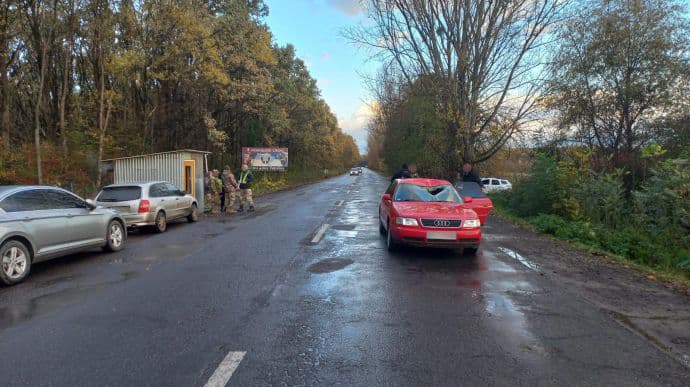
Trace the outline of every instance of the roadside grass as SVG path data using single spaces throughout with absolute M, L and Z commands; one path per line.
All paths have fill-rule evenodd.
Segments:
M 253 192 L 256 197 L 270 193 L 289 189 L 331 178 L 345 173 L 345 169 L 328 170 L 324 174 L 324 170 L 306 169 L 291 169 L 286 172 L 254 172 L 255 181 L 253 187 Z
M 535 232 L 549 235 L 554 238 L 568 242 L 572 246 L 582 251 L 611 260 L 626 267 L 642 273 L 650 280 L 658 280 L 667 283 L 681 291 L 690 294 L 690 271 L 681 269 L 671 263 L 670 259 L 662 257 L 653 264 L 644 259 L 634 258 L 651 250 L 663 251 L 663 246 L 652 243 L 648 240 L 639 240 L 627 230 L 619 231 L 605 231 L 604 226 L 578 221 L 570 221 L 556 215 L 546 214 L 540 214 L 528 217 L 522 217 L 512 213 L 501 196 L 490 194 L 494 204 L 494 213 L 501 218 L 518 226 Z

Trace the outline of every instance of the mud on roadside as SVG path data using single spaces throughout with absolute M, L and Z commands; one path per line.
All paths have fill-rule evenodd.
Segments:
M 516 226 L 500 217 L 492 216 L 491 222 L 492 234 L 502 235 L 501 244 L 519 253 L 538 265 L 542 274 L 562 284 L 582 298 L 608 313 L 619 323 L 646 339 L 690 368 L 690 296 L 677 290 L 662 282 L 650 279 L 645 274 L 623 265 L 605 256 L 590 254 L 571 246 L 566 242 Z

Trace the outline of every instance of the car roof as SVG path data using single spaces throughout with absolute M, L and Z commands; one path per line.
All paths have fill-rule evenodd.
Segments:
M 0 199 L 10 195 L 13 193 L 26 190 L 33 189 L 55 189 L 64 191 L 72 193 L 70 191 L 60 187 L 44 185 L 0 185 Z
M 451 183 L 447 180 L 428 178 L 407 178 L 405 179 L 399 179 L 399 183 L 403 184 L 409 184 L 427 187 L 443 185 L 450 185 Z
M 146 187 L 154 184 L 163 183 L 169 183 L 166 181 L 161 181 L 153 181 L 139 182 L 135 182 L 123 183 L 113 184 L 103 187 L 104 188 L 130 187 L 133 186 Z

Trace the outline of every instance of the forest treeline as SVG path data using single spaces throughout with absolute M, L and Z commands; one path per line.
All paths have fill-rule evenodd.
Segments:
M 527 1 L 439 1 L 401 0 L 392 4 L 384 0 L 366 0 L 369 17 L 374 22 L 349 31 L 351 40 L 371 50 L 384 65 L 371 82 L 376 114 L 371 122 L 368 143 L 369 164 L 390 171 L 397 169 L 401 163 L 415 161 L 426 174 L 454 178 L 464 159 L 479 163 L 480 170 L 508 146 L 532 149 L 547 144 L 557 150 L 573 146 L 588 148 L 594 170 L 609 172 L 622 168 L 627 193 L 640 185 L 650 165 L 642 156 L 646 146 L 660 146 L 666 158 L 686 155 L 690 147 L 690 50 L 688 10 L 682 2 L 671 0 L 622 0 L 598 1 L 543 0 Z
M 359 153 L 353 138 L 343 133 L 302 60 L 296 57 L 294 47 L 274 45 L 271 32 L 262 21 L 269 9 L 261 0 L 2 0 L 0 7 L 0 107 L 1 113 L 0 184 L 39 182 L 58 185 L 95 186 L 99 184 L 98 161 L 106 158 L 186 148 L 212 151 L 211 163 L 217 167 L 227 164 L 237 166 L 241 146 L 280 146 L 289 148 L 291 171 L 340 169 L 359 161 Z

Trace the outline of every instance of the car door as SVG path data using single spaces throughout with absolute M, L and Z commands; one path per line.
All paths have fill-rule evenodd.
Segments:
M 70 243 L 74 243 L 74 246 L 97 244 L 104 241 L 106 232 L 105 213 L 92 211 L 84 200 L 66 191 L 54 189 L 49 189 L 44 192 L 48 204 L 51 209 L 64 211 L 69 227 L 69 234 L 68 238 Z
M 167 195 L 167 190 L 164 183 L 154 183 L 149 188 L 149 198 L 151 211 L 157 212 L 161 210 L 165 211 L 167 218 L 172 218 L 175 214 L 168 208 L 170 205 Z
M 166 183 L 166 189 L 172 202 L 174 203 L 175 213 L 175 217 L 187 216 L 188 210 L 191 206 L 191 202 L 189 198 L 181 193 L 182 191 L 177 187 L 170 183 Z
M 3 200 L 2 205 L 8 220 L 20 222 L 26 232 L 32 240 L 35 250 L 35 261 L 39 260 L 43 257 L 70 247 L 69 238 L 70 229 L 65 211 L 51 209 L 44 193 L 46 189 L 28 189 L 13 194 Z

